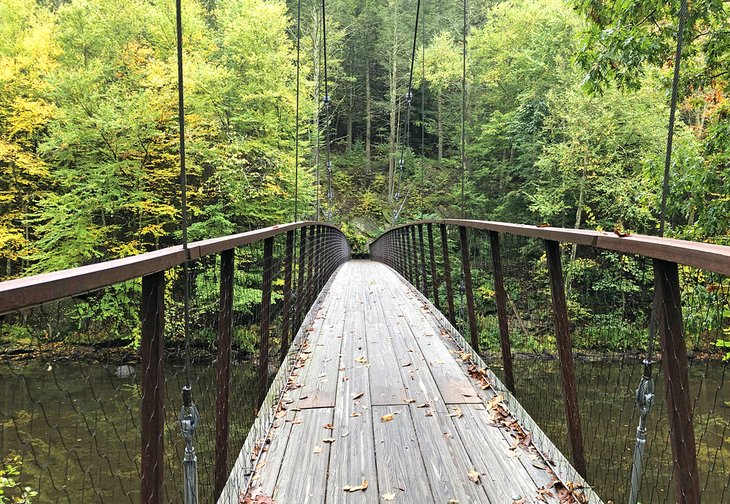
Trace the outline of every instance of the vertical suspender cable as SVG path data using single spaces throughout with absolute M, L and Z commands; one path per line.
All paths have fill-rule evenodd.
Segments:
M 414 68 L 420 11 L 421 1 L 418 0 L 416 14 L 413 38 L 408 87 L 406 98 L 407 107 L 406 108 L 406 130 L 405 135 L 406 139 L 400 151 L 398 186 L 396 192 L 396 201 L 399 200 L 402 181 L 402 176 L 405 162 L 404 158 L 405 150 L 410 144 L 410 113 L 413 94 L 412 90 L 413 72 Z M 399 209 L 394 209 L 394 225 L 405 203 L 405 200 L 401 205 Z
M 466 67 L 467 45 L 467 33 L 468 29 L 467 8 L 467 0 L 463 0 L 463 30 L 462 53 L 462 98 L 461 131 L 461 208 L 462 218 L 466 218 L 465 201 L 465 175 L 466 169 L 465 146 L 466 105 Z
M 327 66 L 327 47 L 326 24 L 326 9 L 325 0 L 321 1 L 322 18 L 323 44 L 324 76 L 325 94 L 323 99 L 323 103 L 325 108 L 325 131 L 326 153 L 327 183 L 327 199 L 328 203 L 327 216 L 327 220 L 331 222 L 332 216 L 332 205 L 333 201 L 332 180 L 331 146 L 330 143 L 330 108 L 331 100 L 329 96 Z
M 422 29 L 421 37 L 422 45 L 422 70 L 420 90 L 421 98 L 421 169 L 420 214 L 420 218 L 424 219 L 424 211 L 425 179 L 424 173 L 425 169 L 425 83 L 425 49 L 426 39 L 425 16 L 425 0 L 421 15 L 422 17 L 421 25 Z
M 298 221 L 298 193 L 299 149 L 299 132 L 300 110 L 300 58 L 301 24 L 301 0 L 298 0 L 297 7 L 297 31 L 296 54 L 296 81 L 295 130 L 295 176 L 294 199 L 294 222 Z
M 637 504 L 643 472 L 643 457 L 647 436 L 646 420 L 653 404 L 655 387 L 652 368 L 654 351 L 654 341 L 656 333 L 656 323 L 658 312 L 658 300 L 655 296 L 651 315 L 646 357 L 643 362 L 643 374 L 638 388 L 636 392 L 636 403 L 640 414 L 639 419 L 639 424 L 636 431 L 636 442 L 633 456 L 629 504 Z M 688 9 L 687 0 L 682 0 L 679 13 L 677 44 L 675 56 L 667 140 L 665 158 L 660 215 L 660 222 L 659 235 L 664 236 L 666 214 L 666 203 L 669 187 L 669 178 L 677 101 L 684 28 Z
M 197 459 L 193 445 L 194 432 L 201 419 L 192 398 L 191 377 L 189 304 L 189 256 L 183 264 L 184 286 L 184 318 L 186 383 L 182 390 L 182 405 L 179 417 L 180 426 L 186 445 L 183 462 L 184 472 L 184 504 L 197 504 L 198 487 L 197 482 Z M 177 64 L 179 141 L 180 145 L 180 175 L 182 218 L 182 232 L 183 248 L 187 253 L 188 247 L 188 238 L 187 229 L 188 225 L 187 194 L 186 187 L 187 183 L 185 157 L 185 121 L 183 67 L 182 27 L 181 0 L 176 0 Z

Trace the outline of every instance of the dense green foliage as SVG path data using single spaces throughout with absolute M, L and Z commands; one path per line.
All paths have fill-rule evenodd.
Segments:
M 466 69 L 466 170 L 461 172 L 462 6 L 441 0 L 426 1 L 417 39 L 410 115 L 406 105 L 416 4 L 403 0 L 327 1 L 327 72 L 332 117 L 325 117 L 321 2 L 301 1 L 299 219 L 332 214 L 358 251 L 391 223 L 421 217 L 458 216 L 580 228 L 621 229 L 655 235 L 658 225 L 670 85 L 679 1 L 495 0 L 470 5 Z M 0 0 L 0 277 L 7 278 L 97 262 L 180 243 L 180 207 L 174 2 L 155 0 L 72 0 L 66 1 Z M 293 220 L 295 182 L 296 0 L 184 0 L 185 79 L 191 240 Z M 730 45 L 727 2 L 690 3 L 667 216 L 669 235 L 730 244 L 730 104 L 727 100 Z M 106 324 L 111 313 L 132 313 L 139 285 L 108 291 L 74 306 L 75 332 L 95 321 L 108 339 L 130 334 L 124 322 Z M 621 293 L 622 287 L 597 257 L 582 257 L 572 249 L 567 273 Z M 242 313 L 253 312 L 258 292 L 250 279 L 239 279 L 242 293 L 236 302 Z M 331 132 L 333 200 L 328 201 L 324 128 Z M 538 267 L 542 252 L 528 251 L 523 258 Z M 576 316 L 589 308 L 576 301 Z M 465 189 L 464 208 L 461 203 L 462 175 Z M 215 302 L 211 292 L 202 304 Z

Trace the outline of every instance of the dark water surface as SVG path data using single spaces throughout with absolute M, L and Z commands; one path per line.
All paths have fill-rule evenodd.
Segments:
M 0 363 L 0 454 L 16 453 L 22 455 L 21 482 L 39 492 L 33 503 L 138 502 L 140 457 L 139 368 L 134 376 L 119 378 L 116 365 L 77 363 L 40 364 L 30 363 Z M 604 501 L 626 502 L 628 493 L 631 460 L 638 417 L 634 404 L 634 393 L 641 374 L 641 366 L 635 361 L 577 362 L 577 371 L 589 480 Z M 693 361 L 690 369 L 691 393 L 695 407 L 695 424 L 703 503 L 730 503 L 730 377 L 726 363 Z M 524 407 L 564 453 L 568 454 L 558 362 L 523 360 L 515 362 L 517 395 Z M 641 496 L 642 503 L 671 502 L 671 457 L 661 375 L 657 381 L 657 401 L 651 413 L 645 475 Z M 197 434 L 201 502 L 211 502 L 214 435 L 215 369 L 211 364 L 195 366 L 194 394 L 204 420 Z M 177 423 L 184 373 L 181 365 L 166 365 L 166 494 L 168 502 L 181 502 L 181 463 L 184 444 Z M 229 466 L 234 461 L 254 417 L 255 375 L 250 363 L 233 367 Z

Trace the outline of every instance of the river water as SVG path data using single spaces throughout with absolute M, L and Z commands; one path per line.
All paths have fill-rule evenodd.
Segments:
M 140 457 L 139 370 L 130 377 L 115 365 L 79 363 L 0 363 L 0 455 L 21 454 L 22 465 L 15 479 L 39 493 L 32 503 L 138 502 Z M 642 369 L 635 360 L 602 362 L 580 362 L 576 364 L 589 480 L 604 501 L 626 502 L 631 461 L 637 420 L 633 397 Z M 691 393 L 695 407 L 695 422 L 703 503 L 730 503 L 730 379 L 727 363 L 696 361 L 690 367 Z M 558 362 L 552 361 L 520 360 L 516 362 L 517 395 L 522 405 L 564 453 L 569 454 L 563 411 Z M 671 455 L 664 402 L 659 399 L 650 416 L 650 428 L 641 503 L 671 502 Z M 195 365 L 193 390 L 203 418 L 196 440 L 200 480 L 201 502 L 211 502 L 214 435 L 215 371 L 211 364 Z M 166 365 L 165 490 L 168 502 L 181 502 L 181 462 L 184 444 L 176 423 L 184 374 L 179 364 Z M 236 455 L 254 418 L 255 372 L 249 363 L 233 367 L 229 467 Z M 661 375 L 657 381 L 657 397 L 664 397 Z

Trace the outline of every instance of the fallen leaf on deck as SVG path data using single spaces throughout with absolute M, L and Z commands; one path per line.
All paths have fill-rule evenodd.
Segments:
M 507 455 L 508 457 L 513 458 L 519 458 L 520 454 L 515 448 L 505 448 L 504 451 Z
M 322 452 L 322 447 L 318 446 L 315 446 L 313 450 L 314 455 L 315 454 L 318 454 Z
M 462 418 L 463 417 L 463 413 L 461 409 L 459 407 L 455 407 L 453 412 L 448 415 L 450 417 Z
M 394 501 L 395 499 L 395 493 L 386 493 L 381 496 L 384 502 L 385 501 Z
M 287 415 L 287 411 L 285 410 L 280 410 L 275 414 L 275 418 L 278 419 L 279 419 L 286 416 Z
M 358 412 L 353 412 L 351 415 L 351 417 L 358 417 L 362 415 L 362 413 Z
M 459 504 L 459 501 L 455 499 L 449 499 L 447 502 L 447 504 Z
M 432 417 L 433 415 L 433 410 L 428 410 L 425 415 L 427 417 Z
M 430 406 L 430 404 L 428 403 L 423 403 L 418 405 L 417 404 L 416 408 L 426 408 Z
M 467 474 L 470 480 L 475 483 L 479 483 L 480 479 L 480 473 L 475 470 L 476 469 L 471 469 Z
M 394 415 L 391 413 L 381 416 L 381 422 L 385 423 L 386 422 L 392 421 L 394 419 Z
M 364 392 L 360 392 L 360 393 L 353 394 L 352 397 L 353 400 L 356 400 L 364 396 Z
M 522 497 L 522 498 L 518 500 L 514 500 L 513 503 L 514 504 L 525 504 L 527 502 L 526 497 Z
M 334 443 L 335 441 L 335 439 L 333 438 L 326 438 L 322 440 L 322 442 L 327 443 Z
M 328 423 L 323 426 L 324 429 L 333 430 L 334 428 L 333 424 L 329 423 Z
M 349 431 L 348 432 L 344 432 L 341 434 L 341 438 L 342 436 L 343 438 L 348 436 L 349 435 Z
M 498 404 L 502 402 L 504 398 L 502 394 L 499 394 L 490 399 L 487 405 L 490 409 L 491 409 L 495 408 Z
M 406 404 L 416 403 L 415 399 L 408 398 L 404 399 L 404 401 Z
M 294 425 L 298 425 L 302 423 L 302 419 L 297 418 L 290 421 L 291 424 Z
M 366 357 L 362 356 L 355 359 L 355 362 L 363 364 L 367 364 L 368 363 L 368 359 Z
M 461 360 L 464 362 L 468 361 L 472 356 L 472 354 L 470 353 L 465 353 L 461 354 Z
M 408 367 L 412 365 L 412 363 L 410 362 L 409 362 L 402 364 L 401 368 L 402 367 Z
M 360 485 L 352 486 L 347 486 L 343 487 L 343 490 L 347 492 L 351 492 L 362 491 L 366 490 L 368 487 L 368 480 L 364 479 Z

